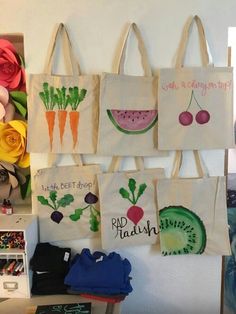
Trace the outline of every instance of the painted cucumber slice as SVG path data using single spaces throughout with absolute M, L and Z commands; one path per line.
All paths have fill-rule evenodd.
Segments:
M 204 252 L 206 245 L 206 232 L 205 227 L 202 221 L 197 214 L 182 206 L 170 206 L 162 209 L 159 214 L 160 220 L 160 239 L 162 255 L 168 255 L 191 254 L 201 254 Z

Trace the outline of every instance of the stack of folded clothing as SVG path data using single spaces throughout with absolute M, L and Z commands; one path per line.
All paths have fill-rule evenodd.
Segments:
M 65 278 L 65 284 L 69 285 L 68 293 L 79 294 L 82 296 L 102 300 L 113 303 L 119 302 L 125 298 L 132 290 L 129 275 L 131 271 L 131 263 L 126 259 L 122 260 L 121 256 L 114 252 L 107 255 L 101 252 L 90 253 L 89 249 L 83 249 L 81 253 L 76 255 L 72 262 L 69 272 Z
M 71 254 L 71 248 L 61 248 L 54 246 L 49 243 L 39 243 L 36 248 L 33 256 L 30 262 L 31 269 L 33 270 L 33 282 L 31 290 L 32 294 L 44 295 L 49 294 L 62 294 L 67 293 L 67 287 L 64 283 L 64 279 L 69 270 L 69 265 Z

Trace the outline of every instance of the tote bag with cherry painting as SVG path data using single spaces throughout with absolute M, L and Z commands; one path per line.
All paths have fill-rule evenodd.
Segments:
M 38 74 L 30 74 L 28 87 L 29 93 L 28 102 L 29 110 L 28 133 L 28 151 L 35 153 L 95 153 L 97 136 L 97 118 L 99 90 L 99 77 L 96 75 L 81 75 L 79 66 L 74 56 L 70 39 L 67 31 L 65 25 L 61 23 L 57 28 L 55 35 L 53 37 L 52 44 L 45 65 L 44 73 Z M 55 57 L 55 50 L 60 36 L 62 39 L 62 46 L 64 51 L 66 70 L 71 74 L 63 75 L 58 75 L 53 73 L 53 65 Z
M 190 18 L 187 22 L 184 29 L 177 55 L 176 63 L 176 67 L 172 69 L 161 69 L 159 80 L 159 96 L 158 107 L 159 111 L 158 134 L 158 148 L 164 150 L 179 149 L 183 150 L 194 149 L 216 149 L 234 147 L 233 128 L 233 101 L 232 97 L 233 85 L 233 72 L 232 68 L 226 67 L 216 67 L 210 66 L 210 55 L 202 23 L 199 17 L 195 16 Z M 183 67 L 184 58 L 187 42 L 193 22 L 196 22 L 198 29 L 203 67 Z

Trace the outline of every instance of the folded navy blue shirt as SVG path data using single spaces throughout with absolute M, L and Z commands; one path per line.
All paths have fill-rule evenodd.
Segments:
M 131 292 L 132 288 L 130 283 L 130 279 L 129 275 L 131 271 L 131 266 L 130 262 L 126 259 L 122 260 L 121 256 L 117 253 L 113 252 L 107 255 L 101 252 L 94 252 L 92 255 L 88 249 L 83 249 L 81 253 L 76 255 L 72 262 L 72 265 L 65 279 L 64 283 L 70 286 L 72 290 L 76 290 L 109 294 L 110 293 L 122 293 L 127 294 Z

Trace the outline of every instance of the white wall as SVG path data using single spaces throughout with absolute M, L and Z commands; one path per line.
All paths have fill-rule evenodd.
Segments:
M 0 33 L 13 32 L 23 32 L 25 36 L 25 52 L 27 69 L 28 73 L 38 73 L 42 71 L 49 41 L 55 23 L 62 22 L 66 23 L 69 29 L 76 53 L 80 60 L 81 68 L 84 73 L 98 73 L 114 70 L 114 60 L 116 60 L 121 38 L 128 22 L 134 21 L 139 25 L 147 47 L 151 65 L 156 72 L 159 67 L 171 66 L 178 43 L 183 25 L 190 14 L 198 14 L 202 18 L 215 64 L 223 67 L 227 62 L 227 30 L 229 26 L 236 26 L 236 0 L 145 0 L 92 0 L 0 0 Z M 134 291 L 123 304 L 123 314 L 218 314 L 220 310 L 221 262 L 221 257 L 191 256 L 184 256 L 161 258 L 157 252 L 157 248 L 145 246 L 120 250 L 121 254 L 129 259 L 133 265 L 132 280 Z M 202 155 L 211 175 L 223 175 L 223 151 L 204 151 Z M 173 154 L 169 157 L 157 159 L 148 157 L 147 166 L 163 166 L 169 175 Z M 196 64 L 195 60 L 199 60 L 196 33 L 194 29 L 193 37 L 190 41 L 191 51 L 188 55 L 188 64 Z M 38 168 L 46 166 L 46 156 L 34 154 L 31 159 L 33 171 Z M 132 48 L 129 60 L 131 64 L 128 69 L 130 73 L 137 72 L 139 59 Z M 87 157 L 86 161 L 102 162 L 103 170 L 107 167 L 110 158 L 94 157 Z M 71 245 L 77 250 L 88 245 L 88 241 L 74 241 L 69 243 L 59 243 L 63 245 Z M 193 165 L 187 153 L 185 173 L 187 169 L 194 174 Z M 92 242 L 90 247 L 99 249 L 99 242 Z M 126 169 L 131 165 L 131 161 L 125 164 Z M 70 163 L 70 159 L 65 157 L 64 162 Z

